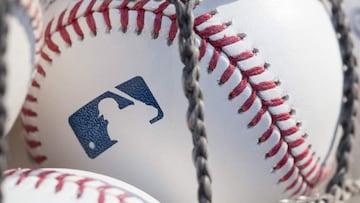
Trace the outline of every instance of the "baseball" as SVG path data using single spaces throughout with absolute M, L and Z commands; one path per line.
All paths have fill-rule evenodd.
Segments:
M 94 173 L 84 171 L 68 169 L 43 168 L 41 169 L 13 169 L 9 170 L 4 173 L 5 178 L 2 185 L 2 188 L 4 196 L 4 203 L 33 202 L 42 203 L 46 203 L 50 202 L 55 203 L 108 203 L 112 202 L 123 203 L 160 203 L 158 201 L 142 191 L 128 184 L 110 177 Z
M 165 1 L 145 0 L 136 1 L 118 0 L 84 0 L 80 1 L 51 1 L 44 10 L 44 42 L 32 84 L 22 114 L 26 139 L 31 155 L 40 166 L 53 167 L 71 167 L 106 174 L 123 180 L 147 192 L 162 202 L 196 202 L 197 182 L 191 156 L 192 138 L 186 123 L 187 101 L 183 93 L 181 77 L 183 65 L 180 61 L 177 42 L 177 30 L 174 7 Z M 196 6 L 194 29 L 200 62 L 200 83 L 203 92 L 205 109 L 205 121 L 208 137 L 209 168 L 211 172 L 213 202 L 277 202 L 281 199 L 323 192 L 321 186 L 334 166 L 334 155 L 339 139 L 337 125 L 341 108 L 343 79 L 342 64 L 338 42 L 328 15 L 319 1 L 305 0 L 226 0 L 222 1 L 206 0 Z
M 9 15 L 7 17 L 8 28 L 7 41 L 7 48 L 5 56 L 7 70 L 5 102 L 7 113 L 7 117 L 5 125 L 5 131 L 8 132 L 17 118 L 22 106 L 30 84 L 32 71 L 34 70 L 36 50 L 40 48 L 37 44 L 41 38 L 42 23 L 41 14 L 41 9 L 37 0 L 19 0 L 11 3 Z

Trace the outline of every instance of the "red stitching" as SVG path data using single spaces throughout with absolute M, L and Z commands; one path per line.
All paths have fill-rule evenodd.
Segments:
M 34 133 L 39 131 L 37 127 L 37 126 L 28 125 L 24 124 L 23 127 L 27 133 Z
M 151 0 L 144 0 L 137 2 L 133 7 L 132 9 L 134 10 L 141 11 L 139 10 L 144 10 L 143 7 Z
M 254 55 L 252 51 L 245 51 L 245 52 L 238 54 L 240 55 L 234 56 L 228 56 L 230 61 L 232 61 L 234 63 L 246 60 L 253 57 Z
M 88 6 L 87 7 L 87 8 L 84 14 L 85 17 L 93 13 L 93 7 L 95 4 L 97 0 L 91 0 Z
M 288 142 L 288 144 L 289 148 L 293 148 L 297 147 L 301 145 L 305 142 L 304 138 L 300 138 L 294 141 Z
M 37 98 L 36 97 L 29 94 L 26 96 L 26 101 L 29 102 L 37 102 Z
M 309 161 L 307 161 L 302 165 L 298 166 L 299 169 L 302 170 L 306 168 L 312 163 L 313 159 L 313 157 L 311 157 L 307 160 Z
M 322 174 L 322 172 L 323 171 L 319 170 L 318 171 L 315 175 L 309 182 L 313 183 L 311 184 L 316 184 L 316 181 L 317 183 L 320 178 L 321 178 Z M 316 165 L 319 165 L 318 161 Z
M 286 189 L 286 191 L 293 189 L 296 185 L 297 184 L 300 177 L 300 176 L 298 173 L 296 177 L 294 180 Z M 301 188 L 300 186 L 299 188 Z
M 209 63 L 208 71 L 211 72 L 216 68 L 217 63 L 220 56 L 220 52 L 219 51 L 215 49 L 213 53 L 212 57 Z
M 121 24 L 123 28 L 123 31 L 126 31 L 128 26 L 128 19 L 129 21 L 128 16 L 128 10 L 126 9 L 119 9 L 121 14 Z
M 63 173 L 60 171 L 45 169 L 12 169 L 4 172 L 5 179 L 13 176 L 17 177 L 15 185 L 19 186 L 24 183 L 27 178 L 31 178 L 33 182 L 27 182 L 27 184 L 34 184 L 34 189 L 39 189 L 43 184 L 47 180 L 56 180 L 57 182 L 54 189 L 55 194 L 61 192 L 64 188 L 66 183 L 72 183 L 76 184 L 77 196 L 78 199 L 82 197 L 86 188 L 91 188 L 98 192 L 98 203 L 105 203 L 108 196 L 116 197 L 119 203 L 125 203 L 127 199 L 132 198 L 134 201 L 134 198 L 140 202 L 144 202 L 144 200 L 135 196 L 130 193 L 128 193 L 126 188 L 121 188 L 107 184 L 101 180 L 97 180 L 92 178 L 84 177 L 67 173 Z M 93 182 L 101 183 L 101 185 L 96 187 L 86 184 Z M 81 178 L 78 180 L 73 180 L 72 177 Z M 112 190 L 108 194 L 107 190 Z M 114 189 L 118 190 L 115 193 Z
M 109 8 L 108 8 L 112 0 L 105 0 L 102 4 L 99 9 L 103 15 L 104 20 L 108 30 L 111 30 L 112 28 L 111 22 L 110 19 Z
M 34 79 L 33 80 L 31 86 L 35 88 L 40 88 L 40 84 Z
M 24 0 L 17 0 L 16 2 L 21 6 L 24 8 L 26 14 L 31 20 L 31 24 L 33 32 L 33 35 L 35 39 L 35 53 L 36 55 L 40 53 L 39 52 L 41 41 L 43 34 L 42 29 L 42 16 L 40 6 L 38 1 Z
M 205 39 L 202 39 L 200 44 L 199 51 L 199 61 L 203 58 L 206 52 L 206 44 L 207 44 Z
M 84 35 L 81 29 L 79 24 L 78 23 L 76 16 L 77 12 L 81 5 L 83 1 L 84 0 L 82 0 L 80 1 L 74 5 L 75 6 L 71 9 L 68 20 L 68 24 L 72 25 L 77 35 L 81 37 L 81 40 L 84 36 Z
M 107 189 L 111 189 L 111 186 L 105 185 L 103 186 L 101 186 L 97 188 L 97 189 L 99 193 L 98 202 L 100 203 L 104 203 L 105 201 L 105 192 Z
M 214 25 L 206 28 L 202 31 L 197 31 L 196 33 L 203 38 L 207 39 L 213 35 L 225 30 L 228 27 L 224 24 L 222 25 Z M 214 47 L 216 47 L 215 45 Z M 195 20 L 196 22 L 196 19 Z
M 265 68 L 260 66 L 256 66 L 258 67 L 254 67 L 248 70 L 244 71 L 243 70 L 243 74 L 249 77 L 261 74 L 261 73 L 265 72 Z
M 101 186 L 97 188 L 98 192 L 99 192 L 99 196 L 98 201 L 100 203 L 105 203 L 105 200 L 106 190 L 111 189 L 112 189 L 112 187 L 108 185 L 103 185 L 105 186 Z M 125 203 L 126 199 L 131 197 L 127 194 L 119 194 L 121 195 L 117 195 L 116 197 L 119 201 L 121 203 Z
M 238 111 L 240 113 L 248 111 L 250 109 L 254 102 L 257 97 L 257 95 L 256 91 L 253 91 L 251 95 L 240 108 Z
M 268 152 L 265 154 L 266 158 L 268 158 L 272 157 L 278 153 L 281 148 L 281 147 L 283 143 L 284 142 L 280 139 L 278 143 Z
M 273 169 L 276 170 L 281 169 L 288 161 L 289 157 L 289 153 L 286 153 L 284 157 L 275 165 Z
M 58 182 L 55 188 L 56 193 L 57 192 L 60 192 L 64 186 L 65 181 L 64 180 L 68 177 L 72 175 L 69 174 L 60 174 L 62 175 L 58 176 L 55 178 Z
M 194 27 L 196 27 L 202 24 L 212 18 L 212 17 L 211 13 L 206 13 L 197 17 L 196 18 L 194 21 Z
M 37 37 L 35 39 L 35 43 L 38 44 L 39 44 L 41 40 L 43 37 L 43 33 L 42 33 Z M 36 52 L 36 55 L 39 51 L 38 49 Z M 40 23 L 42 22 L 38 21 L 39 24 L 42 24 Z
M 32 140 L 26 140 L 26 144 L 31 148 L 36 148 L 41 146 L 42 145 L 41 142 Z
M 280 121 L 284 121 L 290 119 L 291 117 L 290 113 L 282 113 L 284 114 L 272 115 L 272 119 L 277 122 Z M 281 105 L 283 103 L 282 101 Z M 274 106 L 276 106 L 275 104 Z
M 266 82 L 262 82 L 258 84 L 254 84 L 253 87 L 254 90 L 259 91 L 263 91 L 275 88 L 278 85 L 273 81 L 264 81 Z
M 39 1 L 35 1 L 17 0 L 17 3 L 23 7 L 27 15 L 31 20 L 32 30 L 33 28 L 33 33 L 36 43 L 36 47 L 37 45 L 39 49 L 40 48 L 39 44 L 42 37 L 42 18 L 40 6 L 38 2 Z M 35 9 L 35 11 L 32 11 L 33 6 Z M 36 52 L 38 51 L 36 50 L 35 50 Z
M 37 113 L 32 110 L 33 109 L 28 109 L 24 107 L 23 107 L 21 111 L 23 115 L 31 117 L 37 117 Z
M 226 83 L 232 75 L 233 74 L 235 70 L 235 66 L 231 64 L 230 64 L 224 72 L 221 77 L 220 80 L 219 84 L 221 85 L 222 84 Z
M 296 169 L 296 165 L 294 164 L 291 169 L 292 170 L 290 170 L 281 178 L 280 178 L 279 182 L 285 182 L 286 181 L 292 176 Z
M 246 87 L 248 82 L 247 79 L 248 78 L 242 78 L 242 79 L 238 85 L 234 88 L 230 94 L 229 93 L 228 99 L 231 100 L 238 96 L 244 91 Z
M 41 20 L 39 18 L 33 17 L 32 18 L 33 22 L 34 20 L 34 24 L 33 28 L 36 30 L 40 29 L 41 25 Z M 39 14 L 40 12 L 40 8 L 37 8 L 37 9 L 34 15 L 37 16 L 41 14 Z
M 52 27 L 53 20 L 51 20 L 48 24 L 45 30 L 45 42 L 51 51 L 55 52 L 55 53 L 59 54 L 61 53 L 59 47 L 52 41 L 51 36 L 51 25 Z
M 281 135 L 284 136 L 289 136 L 295 133 L 299 130 L 297 126 L 294 126 L 286 130 L 281 130 Z
M 120 202 L 121 203 L 125 203 L 126 198 L 129 198 L 129 195 L 125 194 L 121 194 L 117 196 L 117 197 Z
M 307 157 L 308 153 L 309 155 L 310 150 L 309 146 L 305 151 L 301 153 L 301 154 L 294 157 L 296 163 L 297 162 L 298 162 L 302 160 L 306 157 Z
M 45 61 L 52 62 L 52 59 L 45 53 L 44 53 L 42 49 L 39 51 L 40 57 L 42 57 Z M 40 66 L 38 63 L 36 66 Z
M 86 19 L 87 24 L 93 34 L 96 35 L 96 25 L 95 20 L 93 14 L 93 6 L 95 5 L 96 1 L 97 0 L 91 0 L 91 1 L 84 14 L 84 16 Z
M 318 166 L 319 165 L 315 164 L 314 165 L 310 170 L 309 172 L 304 175 L 304 177 L 309 178 L 309 177 L 315 170 Z
M 213 41 L 212 44 L 216 47 L 222 47 L 233 44 L 241 40 L 242 39 L 238 36 L 228 36 L 230 37 L 226 37 L 218 40 Z
M 299 194 L 302 189 L 303 189 L 304 183 L 303 183 L 299 186 L 301 187 L 297 187 L 299 188 L 291 195 L 294 196 L 295 196 Z
M 90 178 L 86 178 L 76 181 L 77 186 L 78 184 L 78 189 L 77 198 L 80 198 L 83 194 L 85 188 L 85 184 L 89 182 L 90 182 L 94 181 Z
M 284 100 L 282 98 L 278 98 L 276 99 L 275 99 L 268 101 L 263 100 L 262 103 L 264 106 L 272 107 L 275 106 L 279 106 L 283 104 L 284 104 Z
M 153 27 L 154 27 L 153 33 L 155 37 L 157 37 L 160 31 L 162 23 L 163 12 L 169 5 L 170 4 L 166 1 L 164 2 L 155 10 L 152 12 L 156 14 Z
M 39 64 L 38 65 L 37 63 L 36 68 L 37 73 L 38 73 L 44 77 L 46 77 L 46 73 L 42 66 Z M 42 58 L 44 58 L 43 56 Z
M 38 173 L 38 178 L 39 178 L 35 185 L 35 188 L 39 188 L 43 182 L 48 176 L 49 175 L 55 173 L 55 171 L 45 171 L 43 172 L 39 174 Z
M 176 16 L 174 15 L 170 16 L 169 17 L 171 21 L 170 29 L 168 37 L 168 44 L 172 44 L 171 43 L 175 38 L 178 30 L 176 22 Z
M 67 31 L 62 25 L 62 24 L 66 10 L 64 10 L 60 15 L 57 22 L 56 32 L 57 30 L 60 34 L 60 35 L 65 42 L 69 45 L 71 45 L 72 44 L 69 33 Z
M 238 65 L 238 63 L 256 56 L 258 50 L 254 49 L 249 49 L 242 52 L 231 55 L 224 52 L 223 47 L 239 42 L 245 38 L 246 34 L 240 34 L 233 36 L 225 36 L 220 39 L 212 39 L 212 36 L 224 31 L 229 28 L 227 24 L 222 24 L 210 25 L 202 30 L 198 30 L 197 26 L 201 25 L 211 19 L 215 14 L 214 12 L 196 16 L 194 24 L 194 30 L 201 39 L 199 49 L 199 57 L 200 61 L 205 55 L 209 44 L 214 48 L 208 67 L 208 72 L 211 73 L 216 69 L 220 57 L 220 53 L 224 53 L 231 63 L 222 74 L 219 80 L 219 85 L 225 84 L 231 77 L 237 68 L 239 69 L 243 77 L 239 83 L 229 94 L 228 99 L 231 100 L 241 95 L 246 88 L 250 86 L 252 90 L 251 94 L 239 108 L 238 113 L 247 112 L 254 104 L 257 99 L 260 99 L 262 106 L 248 125 L 249 127 L 256 126 L 267 112 L 272 117 L 272 123 L 268 129 L 262 134 L 258 141 L 260 144 L 268 141 L 276 129 L 280 131 L 281 138 L 277 143 L 265 156 L 269 158 L 275 156 L 284 145 L 288 146 L 288 150 L 273 168 L 273 170 L 279 170 L 285 166 L 289 161 L 289 157 L 293 158 L 292 168 L 283 177 L 279 179 L 279 182 L 285 182 L 299 169 L 296 179 L 287 186 L 286 190 L 294 189 L 298 182 L 303 181 L 293 194 L 299 193 L 304 189 L 305 193 L 316 184 L 322 172 L 322 166 L 316 161 L 311 169 L 304 175 L 304 170 L 308 168 L 312 164 L 314 159 L 309 146 L 304 149 L 301 153 L 296 152 L 296 148 L 305 144 L 304 136 L 299 138 L 294 139 L 291 137 L 299 131 L 299 126 L 295 125 L 287 129 L 282 129 L 277 122 L 285 122 L 290 119 L 292 119 L 291 112 L 283 112 L 277 115 L 271 111 L 271 107 L 276 107 L 284 104 L 287 98 L 274 98 L 270 100 L 266 100 L 262 98 L 260 92 L 275 88 L 279 85 L 277 81 L 263 81 L 256 84 L 250 78 L 259 75 L 265 72 L 269 64 L 265 64 L 261 66 L 247 67 L 244 71 Z M 51 39 L 53 32 L 59 32 L 61 37 L 66 44 L 71 45 L 71 38 L 67 30 L 66 26 L 72 26 L 75 32 L 81 39 L 84 38 L 83 31 L 78 22 L 79 17 L 85 18 L 88 27 L 92 33 L 96 35 L 96 23 L 93 13 L 101 13 L 108 30 L 112 29 L 112 25 L 109 12 L 111 0 L 105 0 L 96 11 L 95 4 L 96 0 L 91 0 L 82 16 L 78 16 L 78 12 L 84 1 L 82 0 L 74 5 L 68 14 L 65 9 L 57 19 L 55 30 L 52 29 L 53 20 L 48 23 L 44 34 L 45 44 L 51 52 L 60 54 L 61 52 L 58 45 Z M 144 27 L 145 19 L 145 12 L 152 12 L 155 16 L 153 23 L 153 37 L 156 38 L 160 31 L 163 17 L 168 17 L 171 21 L 170 29 L 168 35 L 168 43 L 171 43 L 175 38 L 178 29 L 176 25 L 175 15 L 165 15 L 164 10 L 170 5 L 166 2 L 160 3 L 155 10 L 145 10 L 144 7 L 150 0 L 144 0 L 137 2 L 131 9 L 129 6 L 130 0 L 124 0 L 115 9 L 119 10 L 120 23 L 124 32 L 127 30 L 129 19 L 129 10 L 138 12 L 136 18 L 137 31 L 140 35 Z M 24 127 L 27 133 L 34 133 L 38 132 L 38 127 L 27 124 Z M 21 113 L 25 117 L 37 117 L 36 112 L 25 110 Z M 37 65 L 37 73 L 43 77 L 46 77 L 46 72 L 42 66 Z M 49 55 L 41 51 L 41 59 L 50 63 L 52 59 Z M 26 101 L 32 103 L 37 102 L 37 98 L 29 94 Z M 35 88 L 40 88 L 40 84 L 34 79 L 31 86 Z M 45 156 L 37 156 L 39 161 L 47 160 Z M 68 20 L 64 23 L 64 15 L 68 15 Z M 309 181 L 308 179 L 317 170 L 313 178 Z M 27 143 L 35 148 L 37 144 Z M 303 160 L 309 157 L 304 164 Z
M 45 156 L 37 155 L 39 156 L 35 156 L 34 159 L 36 163 L 41 164 L 47 160 L 47 157 Z
M 26 170 L 21 174 L 16 182 L 16 185 L 19 185 L 20 184 L 30 175 L 31 171 L 32 170 L 28 169 Z
M 271 136 L 274 131 L 275 125 L 273 124 L 270 125 L 272 126 L 268 127 L 270 128 L 266 130 L 261 137 L 260 137 L 258 142 L 261 143 L 266 142 Z
M 267 109 L 264 105 L 258 112 L 254 118 L 252 119 L 248 125 L 249 127 L 256 126 L 261 119 L 263 115 L 267 112 Z
M 16 173 L 17 171 L 17 169 L 10 169 L 4 172 L 4 177 L 7 177 L 12 175 Z
M 137 20 L 137 32 L 140 34 L 142 31 L 144 27 L 145 10 L 140 10 L 138 11 Z

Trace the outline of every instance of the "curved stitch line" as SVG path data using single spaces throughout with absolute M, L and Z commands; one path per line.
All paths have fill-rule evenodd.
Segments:
M 260 97 L 261 100 L 264 101 L 261 96 L 256 92 L 271 89 L 269 88 L 274 88 L 278 86 L 277 82 L 269 81 L 263 82 L 259 84 L 255 84 L 250 81 L 249 83 L 252 87 L 253 91 L 252 94 L 239 110 L 239 112 L 244 112 L 248 110 L 252 106 L 255 101 L 255 97 Z M 216 47 L 212 43 L 211 37 L 208 33 L 214 35 L 223 31 L 227 28 L 224 23 L 224 26 L 212 25 L 207 27 L 202 31 L 197 31 L 197 33 L 204 34 L 209 38 L 209 43 L 213 45 L 216 49 L 222 50 L 222 47 Z M 258 51 L 257 49 L 253 49 L 253 51 L 245 51 L 241 53 L 234 56 L 228 54 L 223 51 L 228 57 L 232 63 L 235 63 L 246 60 L 254 56 Z M 284 139 L 284 137 L 293 135 L 299 131 L 298 127 L 296 125 L 288 129 L 283 129 L 275 123 L 274 123 L 280 130 L 281 135 L 283 138 L 283 142 L 287 143 L 290 150 L 289 149 L 290 154 L 294 157 L 292 150 L 297 145 L 289 145 L 287 139 Z M 306 177 L 308 177 L 308 174 L 303 174 L 304 172 L 300 170 L 301 175 L 305 181 L 307 185 L 313 188 L 316 182 L 312 182 L 311 180 L 319 180 L 319 177 L 314 178 L 309 181 Z M 257 123 L 257 122 L 264 113 L 263 112 L 265 108 L 262 108 L 260 112 L 256 116 L 249 124 L 249 126 L 252 126 Z M 302 152 L 303 156 L 301 159 L 295 156 L 295 164 L 297 165 L 302 159 L 307 157 L 309 151 L 309 147 L 303 154 Z M 266 154 L 277 154 L 280 142 L 277 146 L 276 146 L 269 152 Z M 246 73 L 246 71 L 242 71 L 243 77 L 249 77 Z M 227 40 L 228 36 L 224 36 L 221 40 Z M 269 110 L 270 115 L 274 118 L 274 114 Z M 285 178 L 290 174 L 286 174 L 282 179 Z M 292 113 L 291 112 L 285 113 L 289 115 Z M 215 40 L 217 45 L 219 40 Z M 291 119 L 290 115 L 287 119 Z M 315 163 L 316 167 L 319 163 Z M 319 170 L 321 171 L 322 169 L 320 166 Z M 316 175 L 321 174 L 322 173 L 316 173 Z M 290 176 L 295 172 L 293 171 Z M 298 139 L 303 139 L 302 137 Z M 238 68 L 241 70 L 241 67 Z
M 66 173 L 59 171 L 47 169 L 12 169 L 4 173 L 5 178 L 17 177 L 15 186 L 21 185 L 26 179 L 31 178 L 31 182 L 34 186 L 33 189 L 37 190 L 42 186 L 45 180 L 56 180 L 57 182 L 54 189 L 55 195 L 63 190 L 65 186 L 65 183 L 73 183 L 78 187 L 76 188 L 77 200 L 83 197 L 85 189 L 91 189 L 98 194 L 98 203 L 106 203 L 106 197 L 113 197 L 119 201 L 119 203 L 124 203 L 128 198 L 133 200 L 135 199 L 144 203 L 146 201 L 139 196 L 134 196 L 131 192 L 124 188 L 117 187 L 97 179 Z M 97 182 L 102 184 L 96 187 L 90 184 L 85 183 Z M 71 177 L 76 177 L 81 179 L 78 180 L 72 180 Z M 56 176 L 52 177 L 49 175 L 53 175 L 56 174 Z M 26 184 L 30 183 L 28 180 Z M 112 192 L 108 192 L 109 189 Z M 115 190 L 119 190 L 116 193 Z M 33 174 L 38 172 L 38 174 Z
M 28 16 L 31 21 L 31 23 L 30 21 L 33 30 L 33 34 L 35 39 L 35 51 L 37 55 L 41 47 L 40 42 L 41 44 L 42 34 L 42 16 L 40 6 L 38 1 L 36 0 L 16 0 L 16 3 L 23 7 L 27 16 Z

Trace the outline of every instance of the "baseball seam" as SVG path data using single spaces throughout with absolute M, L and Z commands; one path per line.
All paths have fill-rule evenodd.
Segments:
M 281 94 L 281 83 L 268 76 L 269 70 L 269 64 L 258 61 L 263 61 L 258 55 L 259 50 L 249 46 L 245 34 L 224 35 L 227 31 L 231 30 L 231 24 L 216 22 L 213 17 L 218 14 L 212 12 L 200 15 L 195 18 L 194 30 L 199 41 L 200 62 L 209 50 L 213 51 L 208 68 L 209 75 L 218 69 L 220 57 L 225 56 L 229 64 L 224 70 L 219 79 L 219 86 L 225 85 L 236 72 L 241 72 L 242 80 L 235 86 L 228 96 L 229 101 L 244 95 L 245 90 L 252 92 L 237 110 L 239 114 L 249 111 L 255 103 L 260 103 L 261 107 L 248 125 L 249 129 L 255 127 L 265 118 L 271 120 L 270 126 L 264 130 L 263 134 L 259 138 L 259 144 L 270 143 L 271 138 L 278 140 L 265 155 L 268 160 L 280 156 L 273 168 L 274 172 L 284 169 L 288 169 L 277 182 L 286 184 L 286 191 L 292 191 L 291 195 L 309 194 L 322 176 L 323 167 L 306 142 L 306 134 L 301 131 L 300 123 L 295 121 L 294 114 L 286 101 L 288 97 Z M 170 19 L 171 23 L 167 37 L 169 45 L 175 39 L 177 32 L 174 9 L 165 1 L 156 1 L 144 0 L 133 2 L 127 0 L 119 1 L 107 0 L 101 1 L 91 0 L 87 1 L 82 0 L 60 13 L 58 17 L 50 21 L 46 27 L 44 35 L 45 41 L 40 51 L 40 58 L 37 64 L 37 74 L 32 83 L 32 89 L 40 90 L 42 81 L 46 78 L 47 66 L 51 65 L 53 58 L 61 54 L 61 50 L 56 42 L 52 41 L 52 35 L 58 32 L 63 43 L 70 47 L 73 40 L 67 29 L 73 29 L 79 39 L 84 41 L 85 31 L 90 31 L 95 37 L 97 33 L 97 19 L 94 18 L 94 14 L 100 14 L 107 30 L 114 29 L 110 14 L 110 10 L 117 10 L 122 32 L 127 32 L 129 21 L 129 12 L 137 12 L 136 32 L 141 35 L 144 28 L 145 19 L 145 13 L 151 13 L 155 15 L 153 25 L 152 35 L 155 40 L 161 31 L 163 17 Z M 40 129 L 35 125 L 31 123 L 31 119 L 36 118 L 38 114 L 32 106 L 37 104 L 37 95 L 30 92 L 26 100 L 22 113 L 24 127 L 27 133 L 26 138 L 28 147 L 39 165 L 47 159 L 46 155 L 39 152 L 42 144 L 38 134 Z M 79 19 L 85 19 L 86 27 L 80 26 Z
M 80 200 L 82 198 L 86 196 L 85 190 L 91 190 L 93 194 L 97 194 L 98 196 L 97 203 L 106 203 L 108 198 L 112 198 L 116 199 L 120 203 L 125 203 L 128 199 L 137 200 L 140 202 L 144 202 L 146 200 L 140 199 L 129 192 L 126 189 L 110 185 L 100 180 L 95 179 L 87 177 L 80 176 L 69 173 L 64 173 L 60 171 L 53 170 L 47 169 L 11 169 L 4 173 L 5 180 L 12 178 L 17 178 L 15 182 L 15 186 L 21 186 L 22 184 L 29 185 L 33 185 L 33 190 L 40 189 L 45 181 L 56 181 L 56 184 L 54 188 L 54 195 L 59 194 L 68 184 L 77 185 L 73 194 L 77 194 L 76 199 Z M 47 183 L 45 187 L 50 187 Z M 72 187 L 68 187 L 70 188 L 75 189 Z
M 23 7 L 25 11 L 25 12 L 30 19 L 33 32 L 35 40 L 35 50 L 36 54 L 38 54 L 40 50 L 41 46 L 41 41 L 43 37 L 43 31 L 42 33 L 43 28 L 42 15 L 40 6 L 38 0 L 17 0 L 17 3 Z

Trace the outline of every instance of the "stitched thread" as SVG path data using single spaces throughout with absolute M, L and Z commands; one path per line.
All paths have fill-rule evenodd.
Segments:
M 30 18 L 34 36 L 35 40 L 35 45 L 36 45 L 35 49 L 37 55 L 38 54 L 41 47 L 40 45 L 43 37 L 42 32 L 43 25 L 42 22 L 42 15 L 40 6 L 38 1 L 36 0 L 16 0 L 17 3 L 23 7 L 26 13 L 29 17 Z
M 20 186 L 23 184 L 32 184 L 34 190 L 41 188 L 44 182 L 50 180 L 54 180 L 57 182 L 54 188 L 54 195 L 61 193 L 66 186 L 66 184 L 74 184 L 77 186 L 74 192 L 77 199 L 81 199 L 85 195 L 84 191 L 90 189 L 98 195 L 97 203 L 105 203 L 108 198 L 111 197 L 117 199 L 119 203 L 125 203 L 127 199 L 136 200 L 140 202 L 145 202 L 145 200 L 140 197 L 134 196 L 131 191 L 129 191 L 125 188 L 121 188 L 118 186 L 114 186 L 100 180 L 68 173 L 66 173 L 59 171 L 47 169 L 11 169 L 4 173 L 5 180 L 13 177 L 17 178 L 14 186 Z M 24 182 L 28 179 L 32 180 L 30 181 Z M 49 185 L 45 186 L 48 187 Z

